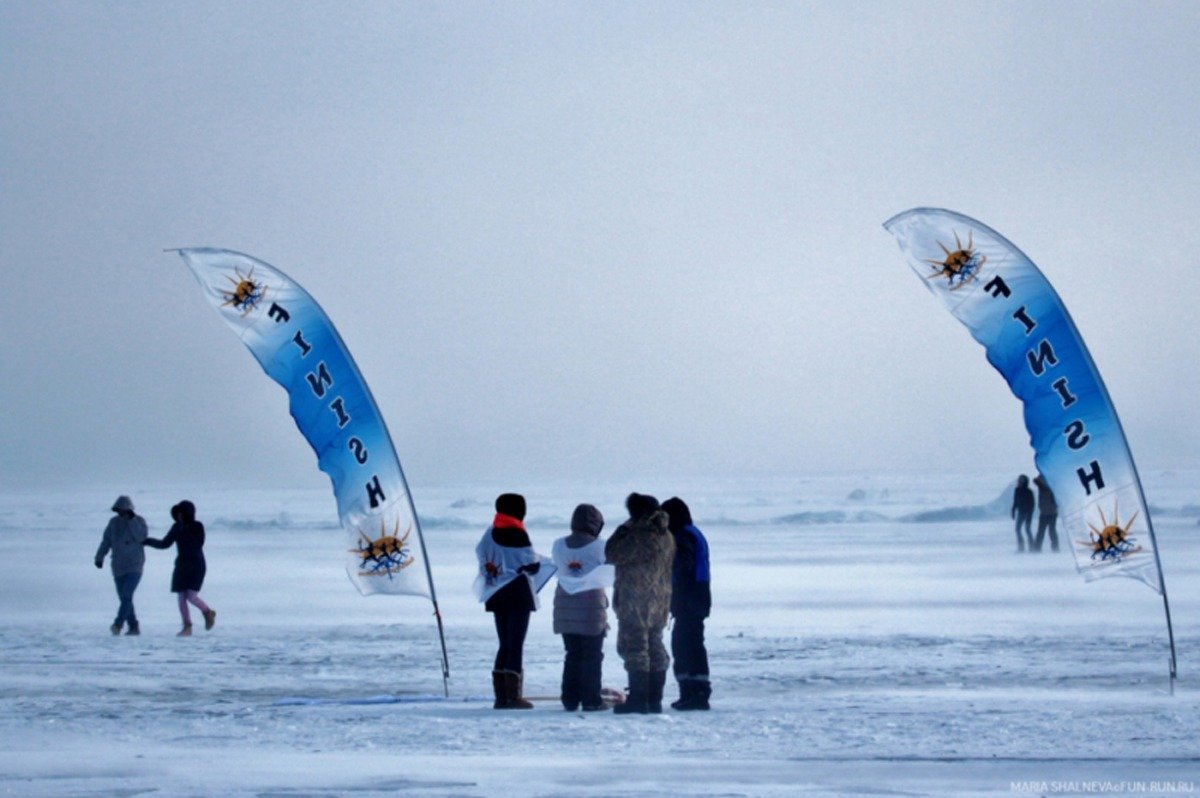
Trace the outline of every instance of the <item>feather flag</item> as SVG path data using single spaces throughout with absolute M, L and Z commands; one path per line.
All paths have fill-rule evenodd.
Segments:
M 330 477 L 344 534 L 345 571 L 361 594 L 413 594 L 431 599 L 441 644 L 443 685 L 448 696 L 449 665 L 442 621 L 419 520 L 397 455 L 377 404 L 335 328 L 317 302 L 296 282 L 271 265 L 241 253 L 215 248 L 176 249 L 199 282 L 210 304 L 244 343 L 269 376 L 288 392 L 291 416 L 317 456 L 320 469 Z
M 910 266 L 953 315 L 966 326 L 1024 406 L 1024 417 L 1038 469 L 1057 497 L 1066 539 L 1080 573 L 1088 580 L 1117 575 L 1139 579 L 1162 594 L 1161 569 L 1149 513 L 1134 463 L 1119 421 L 1104 384 L 1072 320 L 1053 287 L 1027 256 L 1001 235 L 978 221 L 947 210 L 920 208 L 901 213 L 883 225 L 895 237 Z
M 433 598 L 433 587 L 418 520 L 399 461 L 381 415 L 357 367 L 327 315 L 303 288 L 276 268 L 244 254 L 221 249 L 201 248 L 177 250 L 201 285 L 210 304 L 249 349 L 269 376 L 288 391 L 291 415 L 318 458 L 319 466 L 331 479 L 345 538 L 343 557 L 350 580 L 364 595 L 378 593 L 411 594 Z

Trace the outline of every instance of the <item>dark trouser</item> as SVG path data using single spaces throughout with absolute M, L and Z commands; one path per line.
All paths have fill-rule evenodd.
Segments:
M 682 686 L 686 682 L 702 682 L 706 688 L 709 681 L 709 667 L 707 653 L 704 641 L 704 627 L 705 619 L 701 617 L 680 616 L 675 618 L 672 630 L 671 642 L 674 676 Z
M 511 612 L 494 612 L 494 619 L 499 641 L 499 649 L 495 659 L 494 670 L 499 671 L 507 670 L 519 673 L 523 673 L 523 646 L 530 619 L 530 611 L 515 611 Z
M 1042 547 L 1045 535 L 1048 531 L 1052 551 L 1059 551 L 1059 546 L 1056 528 L 1056 523 L 1057 515 L 1046 515 L 1044 514 L 1039 516 L 1039 521 L 1037 534 L 1032 545 L 1033 551 L 1040 551 Z
M 114 624 L 119 626 L 127 622 L 131 627 L 138 623 L 133 603 L 133 596 L 142 576 L 141 572 L 137 572 L 114 576 L 117 594 L 119 598 L 119 608 Z
M 1034 545 L 1031 527 L 1032 512 L 1024 512 L 1018 511 L 1016 516 L 1015 527 L 1016 537 L 1019 551 L 1024 551 L 1026 540 L 1032 551 Z M 1021 529 L 1024 525 L 1025 532 L 1024 539 L 1022 538 Z
M 565 650 L 561 698 L 564 705 L 571 709 L 581 704 L 585 707 L 597 707 L 602 704 L 601 691 L 601 681 L 604 634 L 595 635 L 563 634 L 563 639 Z

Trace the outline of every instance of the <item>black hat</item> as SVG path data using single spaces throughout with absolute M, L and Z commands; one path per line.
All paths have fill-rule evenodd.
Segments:
M 522 495 L 514 493 L 507 493 L 499 495 L 495 502 L 495 508 L 497 513 L 503 514 L 520 520 L 524 519 L 526 512 L 526 503 L 525 499 Z
M 693 523 L 689 508 L 683 500 L 677 497 L 673 497 L 662 503 L 662 509 L 668 513 L 669 519 L 669 526 L 672 531 L 680 531 L 685 527 Z
M 626 500 L 626 507 L 632 519 L 636 519 L 650 514 L 659 509 L 659 502 L 654 496 L 631 493 Z
M 188 500 L 183 500 L 173 508 L 173 515 L 177 514 L 180 521 L 190 522 L 195 520 L 196 514 L 195 504 Z

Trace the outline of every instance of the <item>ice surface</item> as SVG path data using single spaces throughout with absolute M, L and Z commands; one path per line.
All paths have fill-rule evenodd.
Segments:
M 1167 648 L 1161 598 L 1139 582 L 1119 578 L 1084 584 L 1067 553 L 1017 554 L 1006 516 L 928 524 L 901 520 L 916 513 L 991 504 L 1012 475 L 902 477 L 862 474 L 788 480 L 654 485 L 446 486 L 416 490 L 451 652 L 451 699 L 444 701 L 431 605 L 419 597 L 359 597 L 341 570 L 341 536 L 330 494 L 304 491 L 139 489 L 0 494 L 0 791 L 35 796 L 636 795 L 1037 795 L 1088 782 L 1139 795 L 1138 782 L 1195 788 L 1200 779 L 1200 680 L 1194 674 L 1200 631 L 1200 546 L 1196 521 L 1200 473 L 1147 474 L 1175 623 L 1181 670 L 1174 697 L 1167 693 Z M 535 615 L 526 647 L 527 694 L 546 697 L 533 712 L 501 713 L 490 710 L 491 619 L 470 597 L 474 544 L 490 517 L 491 499 L 502 489 L 523 490 L 529 499 L 531 536 L 543 551 L 562 533 L 575 502 L 595 502 L 615 529 L 624 495 L 632 489 L 687 499 L 712 548 L 715 610 L 707 631 L 715 688 L 712 712 L 640 717 L 564 713 L 556 702 L 562 642 L 551 634 L 548 609 Z M 178 619 L 168 587 L 172 557 L 152 550 L 137 601 L 143 636 L 112 638 L 107 631 L 116 603 L 110 576 L 91 567 L 92 555 L 116 493 L 129 492 L 157 535 L 165 532 L 168 507 L 191 497 L 208 528 L 209 577 L 202 594 L 220 613 L 214 631 L 177 640 Z M 612 634 L 606 645 L 605 683 L 624 685 Z

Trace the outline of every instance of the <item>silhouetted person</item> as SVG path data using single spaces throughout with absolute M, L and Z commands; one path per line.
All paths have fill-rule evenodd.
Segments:
M 199 596 L 206 574 L 206 562 L 203 552 L 205 540 L 205 529 L 202 523 L 195 519 L 196 509 L 192 502 L 185 500 L 172 507 L 171 516 L 175 522 L 164 539 L 146 538 L 143 545 L 158 549 L 167 549 L 174 545 L 177 551 L 171 583 L 171 591 L 177 594 L 177 602 L 183 626 L 177 636 L 185 637 L 193 635 L 188 604 L 195 606 L 200 610 L 205 622 L 205 630 L 212 630 L 216 614 Z
M 1033 491 L 1029 487 L 1029 478 L 1025 475 L 1020 475 L 1013 496 L 1013 502 L 1010 517 L 1015 518 L 1015 529 L 1018 551 L 1024 552 L 1027 540 L 1030 551 L 1034 551 L 1034 542 L 1031 530 L 1031 523 L 1035 502 Z M 1025 532 L 1023 539 L 1021 530 L 1023 525 Z
M 1033 542 L 1033 551 L 1041 551 L 1045 534 L 1048 532 L 1052 551 L 1058 552 L 1059 548 L 1058 539 L 1056 531 L 1056 522 L 1058 511 L 1056 500 L 1054 494 L 1043 476 L 1039 474 L 1034 481 L 1038 491 L 1037 501 L 1039 512 L 1039 518 L 1037 534 Z

